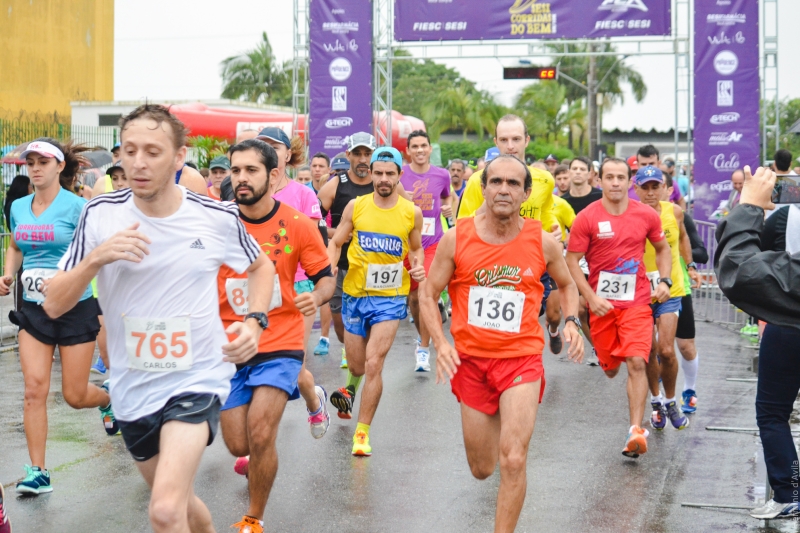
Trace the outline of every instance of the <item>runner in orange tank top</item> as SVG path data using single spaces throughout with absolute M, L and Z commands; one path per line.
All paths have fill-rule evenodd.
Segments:
M 562 308 L 567 317 L 563 335 L 570 346 L 568 353 L 570 360 L 582 362 L 583 340 L 578 319 L 578 291 L 564 260 L 561 246 L 552 235 L 543 231 L 540 221 L 522 218 L 519 214 L 520 206 L 530 193 L 532 178 L 526 166 L 514 156 L 503 155 L 490 162 L 484 170 L 482 187 L 485 200 L 485 211 L 473 218 L 462 218 L 454 231 L 446 233 L 440 242 L 427 281 L 422 284 L 420 302 L 422 318 L 431 333 L 436 351 L 437 382 L 450 378 L 452 390 L 461 404 L 462 425 L 467 458 L 473 475 L 480 480 L 490 477 L 499 460 L 501 479 L 497 502 L 495 532 L 510 532 L 515 529 L 525 497 L 527 452 L 544 386 L 542 359 L 544 336 L 538 319 L 544 288 L 540 279 L 546 270 L 562 292 Z M 453 306 L 451 331 L 456 347 L 450 345 L 445 337 L 437 304 L 439 294 L 448 284 Z

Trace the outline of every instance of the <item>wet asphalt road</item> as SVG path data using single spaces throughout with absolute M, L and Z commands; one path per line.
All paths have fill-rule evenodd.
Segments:
M 751 359 L 755 352 L 737 335 L 713 325 L 698 323 L 698 343 L 701 360 L 698 387 L 700 404 L 689 428 L 680 432 L 670 428 L 649 438 L 650 452 L 637 461 L 621 456 L 628 425 L 624 372 L 614 380 L 606 379 L 598 368 L 570 364 L 549 353 L 545 356 L 547 386 L 529 453 L 527 497 L 517 532 L 623 532 L 800 531 L 798 524 L 783 522 L 775 529 L 749 517 L 745 511 L 683 508 L 681 501 L 749 505 L 763 492 L 763 466 L 758 467 L 759 441 L 753 434 L 708 432 L 706 426 L 755 427 L 754 405 L 755 383 L 725 381 L 729 377 L 752 378 Z M 482 483 L 472 478 L 464 454 L 458 405 L 447 386 L 434 386 L 434 375 L 413 373 L 413 326 L 404 322 L 384 369 L 384 394 L 371 430 L 372 458 L 354 458 L 349 454 L 355 422 L 334 418 L 328 434 L 317 442 L 310 436 L 302 401 L 291 402 L 285 411 L 278 440 L 280 467 L 265 517 L 267 532 L 491 532 L 499 472 Z M 149 532 L 147 517 L 148 490 L 124 448 L 121 437 L 105 437 L 97 410 L 76 411 L 66 406 L 60 393 L 60 364 L 55 364 L 52 378 L 47 465 L 52 472 L 54 493 L 36 497 L 16 498 L 13 485 L 23 474 L 22 465 L 29 462 L 22 425 L 23 384 L 16 352 L 0 353 L 0 480 L 6 488 L 7 508 L 16 533 L 63 532 Z M 233 460 L 219 437 L 204 455 L 195 489 L 211 510 L 218 531 L 226 531 L 247 509 L 246 481 L 233 472 Z M 329 392 L 344 384 L 345 371 L 339 369 L 339 344 L 334 341 L 330 357 L 308 356 L 310 371 Z

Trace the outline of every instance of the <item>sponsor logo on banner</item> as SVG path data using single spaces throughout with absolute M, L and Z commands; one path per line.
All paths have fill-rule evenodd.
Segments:
M 413 31 L 431 32 L 438 31 L 465 31 L 467 28 L 467 21 L 452 21 L 447 23 L 437 22 L 415 22 L 413 25 Z
M 734 105 L 733 82 L 732 80 L 717 80 L 717 105 L 721 107 L 729 107 Z
M 332 111 L 347 111 L 347 86 L 332 86 Z
M 718 182 L 711 184 L 710 189 L 716 192 L 728 192 L 733 190 L 732 180 L 726 180 L 724 181 Z
M 746 14 L 742 13 L 725 13 L 723 14 L 708 14 L 706 20 L 707 23 L 711 24 L 715 24 L 718 26 L 733 26 L 737 24 L 746 24 Z
M 733 74 L 738 69 L 738 57 L 731 50 L 723 50 L 716 55 L 714 59 L 714 69 L 721 75 L 727 76 Z
M 329 73 L 332 78 L 337 81 L 343 81 L 348 80 L 352 72 L 352 65 L 346 58 L 338 57 L 329 64 Z
M 336 150 L 340 150 L 344 146 L 346 142 L 346 137 L 340 136 L 326 136 L 324 143 L 324 149 Z
M 732 2 L 732 0 L 716 0 L 716 5 L 719 6 L 730 6 Z
M 336 8 L 331 10 L 331 14 L 336 15 L 340 15 L 345 14 L 345 9 L 340 8 Z
M 616 12 L 625 12 L 631 9 L 637 9 L 645 12 L 649 11 L 643 0 L 603 0 L 602 4 L 598 8 L 598 10 L 608 10 Z
M 731 44 L 732 42 L 738 44 L 744 44 L 746 40 L 742 32 L 740 31 L 736 32 L 732 39 L 728 37 L 723 30 L 718 36 L 709 36 L 707 37 L 709 44 L 714 45 Z
M 353 123 L 353 119 L 350 117 L 338 117 L 336 118 L 328 119 L 325 124 L 326 129 L 337 129 L 345 127 L 349 127 Z
M 323 43 L 323 47 L 326 52 L 330 53 L 334 53 L 350 51 L 354 52 L 358 50 L 358 46 L 355 39 L 352 39 L 348 42 L 343 43 L 338 39 L 333 43 Z
M 359 32 L 359 22 L 323 22 L 323 31 L 330 32 L 336 34 L 346 34 L 350 32 Z
M 714 115 L 710 118 L 709 122 L 714 125 L 721 125 L 738 122 L 740 114 L 736 112 L 728 112 Z
M 710 158 L 710 164 L 714 167 L 717 172 L 732 172 L 740 167 L 740 159 L 738 153 L 733 152 L 728 156 L 724 153 L 720 153 L 715 155 Z
M 709 139 L 708 144 L 712 146 L 727 146 L 733 143 L 738 143 L 744 135 L 735 131 L 733 132 L 712 132 Z

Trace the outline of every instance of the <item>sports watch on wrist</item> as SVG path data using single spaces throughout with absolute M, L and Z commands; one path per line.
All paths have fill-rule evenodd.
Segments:
M 665 277 L 661 278 L 658 279 L 659 283 L 664 283 L 671 289 L 673 285 L 673 280 L 672 282 L 671 278 Z
M 694 261 L 687 264 L 687 269 L 693 269 L 697 270 L 697 265 Z
M 578 317 L 574 316 L 567 316 L 565 319 L 565 323 L 567 322 L 571 322 L 575 324 L 578 329 L 580 330 L 582 326 L 580 321 Z
M 262 329 L 266 329 L 268 326 L 268 318 L 266 314 L 262 312 L 258 312 L 256 313 L 250 313 L 245 316 L 244 321 L 249 320 L 247 319 L 253 318 L 257 320 L 259 325 Z

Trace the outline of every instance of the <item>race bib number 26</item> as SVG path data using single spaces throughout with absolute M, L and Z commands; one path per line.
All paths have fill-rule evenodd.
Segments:
M 190 317 L 182 317 L 163 319 L 132 318 L 124 317 L 125 337 L 125 342 L 129 368 L 150 372 L 169 372 L 182 371 L 191 369 L 193 362 Z
M 482 328 L 512 333 L 519 333 L 525 301 L 525 294 L 522 292 L 488 288 L 489 287 L 470 286 L 468 313 L 468 324 Z
M 45 298 L 41 291 L 42 285 L 44 281 L 55 276 L 58 270 L 54 269 L 47 269 L 35 268 L 26 270 L 22 273 L 21 280 L 26 298 L 30 301 L 39 302 L 43 302 Z

